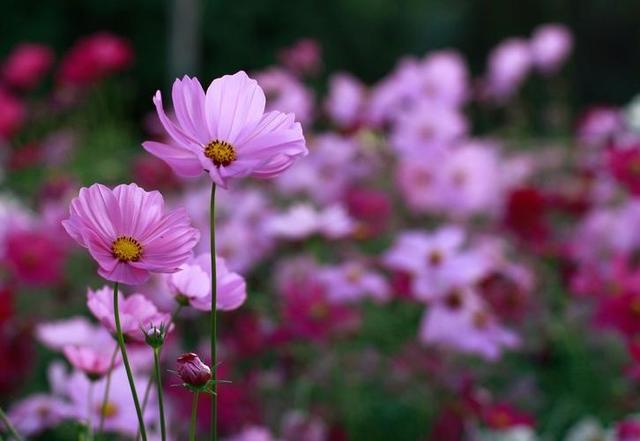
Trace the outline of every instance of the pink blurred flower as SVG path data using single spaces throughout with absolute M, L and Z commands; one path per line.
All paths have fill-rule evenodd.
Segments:
M 634 195 L 640 195 L 640 144 L 622 148 L 617 148 L 611 149 L 608 153 L 609 168 L 615 179 Z
M 239 433 L 231 437 L 226 439 L 225 441 L 276 441 L 269 430 L 263 427 L 257 426 L 251 426 L 244 429 Z
M 581 115 L 577 123 L 576 134 L 579 140 L 585 145 L 591 147 L 603 146 L 613 139 L 623 131 L 624 127 L 623 115 L 619 109 L 607 106 L 596 106 L 589 109 Z
M 163 323 L 167 326 L 170 322 L 170 314 L 160 313 L 154 304 L 141 294 L 133 294 L 125 298 L 119 291 L 119 310 L 122 329 L 122 333 L 126 336 L 136 341 L 144 341 L 144 330 L 153 325 L 158 326 Z M 116 329 L 113 306 L 113 289 L 105 285 L 104 287 L 96 291 L 89 289 L 87 295 L 87 306 L 91 312 L 102 324 L 110 333 L 115 334 Z
M 317 74 L 321 66 L 322 62 L 321 58 L 322 54 L 321 48 L 317 41 L 311 38 L 304 38 L 297 41 L 289 47 L 282 49 L 278 54 L 279 61 L 286 67 L 294 73 L 303 75 L 308 74 Z
M 200 255 L 187 264 L 182 265 L 180 271 L 167 276 L 166 280 L 171 292 L 179 303 L 186 304 L 203 311 L 211 311 L 211 254 L 205 253 Z M 217 256 L 216 261 L 217 293 L 217 309 L 226 311 L 236 309 L 242 305 L 247 297 L 245 280 L 238 274 L 229 270 L 224 260 Z
M 257 83 L 241 71 L 231 76 L 227 75 L 213 81 L 205 93 L 197 79 L 185 76 L 182 80 L 175 80 L 173 87 L 173 103 L 178 121 L 177 125 L 167 117 L 163 109 L 160 91 L 155 94 L 154 101 L 158 115 L 171 140 L 170 144 L 151 141 L 143 142 L 144 149 L 167 162 L 179 176 L 197 176 L 205 169 L 216 184 L 225 187 L 231 178 L 249 176 L 268 178 L 276 176 L 285 170 L 298 158 L 307 155 L 301 124 L 294 122 L 295 115 L 276 112 L 265 113 L 265 95 Z
M 325 107 L 326 111 L 332 120 L 336 123 L 338 127 L 346 129 L 354 129 L 363 120 L 366 96 L 366 88 L 358 79 L 346 73 L 337 73 L 332 76 L 329 81 L 329 89 L 328 96 L 325 102 Z
M 322 268 L 319 275 L 320 279 L 326 286 L 327 296 L 330 301 L 341 303 L 347 303 L 354 302 L 369 297 L 376 301 L 381 302 L 388 300 L 390 296 L 390 289 L 384 277 L 377 273 L 368 269 L 361 262 L 351 261 L 341 265 Z
M 144 188 L 151 189 L 155 189 L 164 191 L 169 190 L 174 190 L 179 187 L 180 183 L 171 169 L 164 161 L 154 156 L 145 155 L 137 157 L 133 165 L 133 175 L 137 183 Z
M 640 439 L 640 420 L 631 418 L 630 418 L 620 422 L 616 425 L 614 432 L 615 432 L 615 441 L 636 441 Z
M 337 239 L 346 237 L 354 232 L 356 225 L 354 221 L 349 217 L 345 209 L 339 205 L 333 205 L 319 211 L 309 204 L 304 203 L 300 203 L 289 208 L 289 210 L 283 213 L 273 215 L 266 220 L 266 232 L 274 237 L 279 238 L 293 240 L 302 240 L 315 234 L 319 234 L 330 239 Z
M 487 91 L 491 97 L 500 102 L 502 102 L 514 95 L 525 80 L 530 71 L 533 61 L 531 49 L 527 41 L 520 38 L 510 38 L 500 43 L 491 53 L 489 57 L 486 83 Z
M 2 77 L 7 84 L 18 89 L 28 90 L 32 89 L 36 86 L 51 67 L 54 59 L 53 51 L 47 46 L 35 43 L 23 43 L 16 46 L 7 57 L 3 64 L 1 69 Z
M 291 410 L 284 415 L 282 425 L 282 436 L 284 441 L 324 441 L 328 439 L 328 429 L 326 424 L 318 417 L 299 410 Z
M 437 344 L 447 349 L 467 353 L 476 354 L 490 361 L 498 359 L 505 348 L 515 348 L 519 343 L 519 339 L 514 333 L 502 327 L 482 303 L 476 293 L 468 289 L 451 291 L 440 301 L 430 306 L 424 316 L 420 327 L 419 336 L 420 341 L 426 344 Z
M 69 345 L 63 348 L 63 352 L 70 364 L 84 373 L 91 379 L 95 381 L 105 375 L 111 368 L 111 360 L 112 354 L 85 346 Z
M 314 100 L 312 92 L 301 82 L 297 78 L 286 71 L 277 67 L 273 67 L 256 74 L 255 78 L 267 97 L 266 112 L 276 111 L 295 114 L 296 119 L 303 125 L 311 122 Z
M 572 50 L 573 42 L 572 34 L 566 26 L 559 24 L 546 24 L 540 26 L 534 30 L 530 44 L 534 63 L 539 70 L 546 74 L 550 74 L 556 72 L 567 58 Z
M 39 323 L 36 328 L 36 338 L 44 345 L 50 349 L 56 351 L 61 351 L 66 347 L 70 346 L 83 347 L 92 347 L 110 355 L 115 351 L 116 343 L 112 336 L 103 327 L 92 323 L 85 317 L 77 316 L 58 321 Z
M 112 74 L 125 69 L 132 63 L 134 56 L 133 49 L 128 41 L 115 35 L 105 32 L 101 32 L 79 39 L 62 60 L 58 75 L 61 83 L 84 86 L 96 82 Z
M 59 283 L 63 278 L 63 270 L 65 258 L 65 253 L 59 242 L 46 231 L 30 230 L 18 230 L 8 233 L 6 240 L 7 251 L 5 260 L 9 271 L 23 283 L 31 285 L 50 285 Z
M 0 88 L 0 140 L 4 139 L 8 139 L 20 131 L 24 123 L 26 116 L 26 112 L 24 104 L 17 98 L 1 87 Z
M 387 229 L 391 217 L 392 211 L 391 199 L 385 191 L 375 189 L 360 187 L 353 187 L 347 191 L 345 199 L 350 217 L 351 215 L 358 223 L 356 234 L 359 239 L 368 239 L 374 237 Z
M 464 136 L 468 129 L 468 124 L 463 114 L 455 109 L 444 107 L 434 107 L 427 101 L 422 101 L 410 112 L 404 113 L 399 117 L 391 135 L 390 141 L 395 150 L 402 155 L 421 156 L 446 149 L 450 144 Z
M 98 273 L 107 280 L 135 285 L 143 283 L 149 278 L 150 272 L 165 273 L 175 272 L 192 254 L 192 249 L 199 240 L 199 232 L 190 226 L 188 217 L 184 209 L 178 209 L 165 214 L 163 197 L 158 191 L 146 192 L 135 184 L 119 185 L 112 190 L 100 184 L 95 184 L 90 187 L 81 189 L 79 195 L 71 202 L 70 217 L 62 223 L 64 228 L 73 239 L 86 248 L 99 265 Z
M 73 408 L 70 404 L 61 398 L 49 395 L 41 394 L 34 394 L 14 404 L 10 409 L 8 413 L 9 418 L 16 428 L 19 433 L 26 436 L 32 436 L 56 426 L 65 420 L 72 419 L 74 415 Z

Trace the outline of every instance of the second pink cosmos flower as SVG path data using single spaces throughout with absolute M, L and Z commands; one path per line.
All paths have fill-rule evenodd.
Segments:
M 102 184 L 95 184 L 90 187 L 81 189 L 79 195 L 71 201 L 70 217 L 61 223 L 73 239 L 86 248 L 99 265 L 98 273 L 107 280 L 133 285 L 141 284 L 149 278 L 150 273 L 173 273 L 192 256 L 192 250 L 201 235 L 191 224 L 184 208 L 165 213 L 163 196 L 157 191 L 147 192 L 135 184 L 119 185 L 112 190 Z

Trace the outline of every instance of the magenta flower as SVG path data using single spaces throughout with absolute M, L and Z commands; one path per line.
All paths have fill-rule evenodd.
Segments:
M 54 60 L 54 55 L 52 50 L 48 47 L 44 45 L 35 43 L 23 43 L 16 46 L 7 57 L 2 66 L 2 77 L 6 83 L 16 88 L 26 90 L 33 89 L 47 72 L 50 68 Z
M 186 384 L 193 387 L 200 388 L 206 385 L 208 381 L 212 378 L 212 373 L 210 368 L 200 360 L 197 354 L 193 353 L 185 353 L 177 358 L 177 372 L 182 381 Z
M 124 335 L 137 341 L 144 341 L 145 336 L 143 331 L 147 329 L 152 325 L 158 326 L 163 323 L 166 325 L 170 323 L 170 314 L 160 313 L 154 304 L 141 294 L 135 294 L 131 295 L 126 298 L 120 293 L 118 293 L 120 306 L 119 309 L 122 332 Z M 94 316 L 114 335 L 116 331 L 113 303 L 113 290 L 107 286 L 95 291 L 89 289 L 87 296 L 87 306 Z
M 164 273 L 174 272 L 191 257 L 193 248 L 199 240 L 199 232 L 190 226 L 190 221 L 184 209 L 178 209 L 165 214 L 163 196 L 158 192 L 146 192 L 135 184 L 121 185 L 112 190 L 100 184 L 95 184 L 90 187 L 81 189 L 78 197 L 72 200 L 69 218 L 61 223 L 71 237 L 86 248 L 99 265 L 98 273 L 107 280 L 135 285 L 143 283 L 148 279 L 151 272 Z
M 307 151 L 301 125 L 293 120 L 296 116 L 275 111 L 265 113 L 265 94 L 255 80 L 249 78 L 244 71 L 231 75 L 227 75 L 214 80 L 205 93 L 198 79 L 186 77 L 174 82 L 172 96 L 177 123 L 170 120 L 163 109 L 161 95 L 159 90 L 153 99 L 161 122 L 170 138 L 169 143 L 149 141 L 142 144 L 147 151 L 167 162 L 179 176 L 197 176 L 205 169 L 216 184 L 226 188 L 230 178 L 249 176 L 264 178 L 277 176 L 286 169 L 298 158 L 306 155 Z

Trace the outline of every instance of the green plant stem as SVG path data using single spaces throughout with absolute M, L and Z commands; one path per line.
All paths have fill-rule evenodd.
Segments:
M 160 419 L 161 437 L 162 441 L 166 441 L 166 429 L 164 409 L 163 398 L 163 394 L 162 383 L 159 358 L 160 348 L 154 348 L 153 352 L 154 354 L 154 365 L 156 381 L 158 397 L 159 413 Z
M 120 347 L 122 357 L 130 387 L 138 419 L 140 433 L 143 441 L 147 441 L 146 429 L 145 429 L 143 416 L 138 397 L 133 376 L 129 362 L 126 348 L 120 322 L 118 301 L 118 284 L 117 281 L 114 285 L 114 313 L 117 339 Z
M 215 225 L 215 200 L 216 184 L 212 183 L 210 207 L 210 239 L 211 261 L 211 288 L 212 292 L 211 299 L 211 311 L 210 315 L 211 337 L 211 361 L 212 379 L 211 412 L 211 441 L 217 441 L 217 377 L 216 373 L 217 359 L 217 325 L 216 321 L 217 317 L 217 285 L 216 262 Z
M 87 432 L 87 437 L 89 441 L 94 441 L 93 422 L 93 400 L 95 384 L 94 380 L 90 380 L 89 388 L 88 393 L 88 401 Z
M 194 395 L 192 403 L 192 408 L 190 424 L 189 435 L 189 441 L 195 441 L 196 437 L 196 429 L 197 409 L 199 397 L 199 392 L 194 392 Z
M 2 409 L 1 407 L 0 410 L 0 419 L 9 433 L 9 435 L 17 441 L 24 441 L 23 439 L 18 433 L 15 428 L 10 421 L 8 417 Z
M 116 344 L 113 354 L 111 358 L 110 367 L 106 377 L 106 381 L 104 393 L 102 402 L 100 410 L 100 419 L 99 423 L 98 436 L 102 435 L 104 429 L 105 415 L 105 409 L 107 405 L 108 401 L 111 382 L 112 374 L 115 365 L 115 361 L 120 347 Z
M 146 409 L 148 402 L 150 394 L 151 388 L 154 382 L 154 376 L 151 376 L 147 382 L 144 393 L 142 405 L 143 414 Z M 167 330 L 175 321 L 177 316 L 182 309 L 182 305 L 178 304 L 176 308 L 172 314 L 169 324 L 167 326 Z M 158 359 L 161 356 L 163 347 L 160 347 L 158 353 Z M 140 435 L 139 430 L 135 439 L 139 441 Z

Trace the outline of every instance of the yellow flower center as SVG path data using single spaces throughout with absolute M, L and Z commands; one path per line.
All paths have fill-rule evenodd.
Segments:
M 232 145 L 224 141 L 214 140 L 207 144 L 204 148 L 204 153 L 206 157 L 210 159 L 216 167 L 224 166 L 228 166 L 237 159 L 236 151 Z
M 105 418 L 109 418 L 113 417 L 117 414 L 119 410 L 117 406 L 117 405 L 112 402 L 108 402 L 103 405 L 98 407 L 98 412 Z
M 114 241 L 111 247 L 112 255 L 122 262 L 134 262 L 139 260 L 142 254 L 142 245 L 135 239 L 128 236 L 121 236 Z

